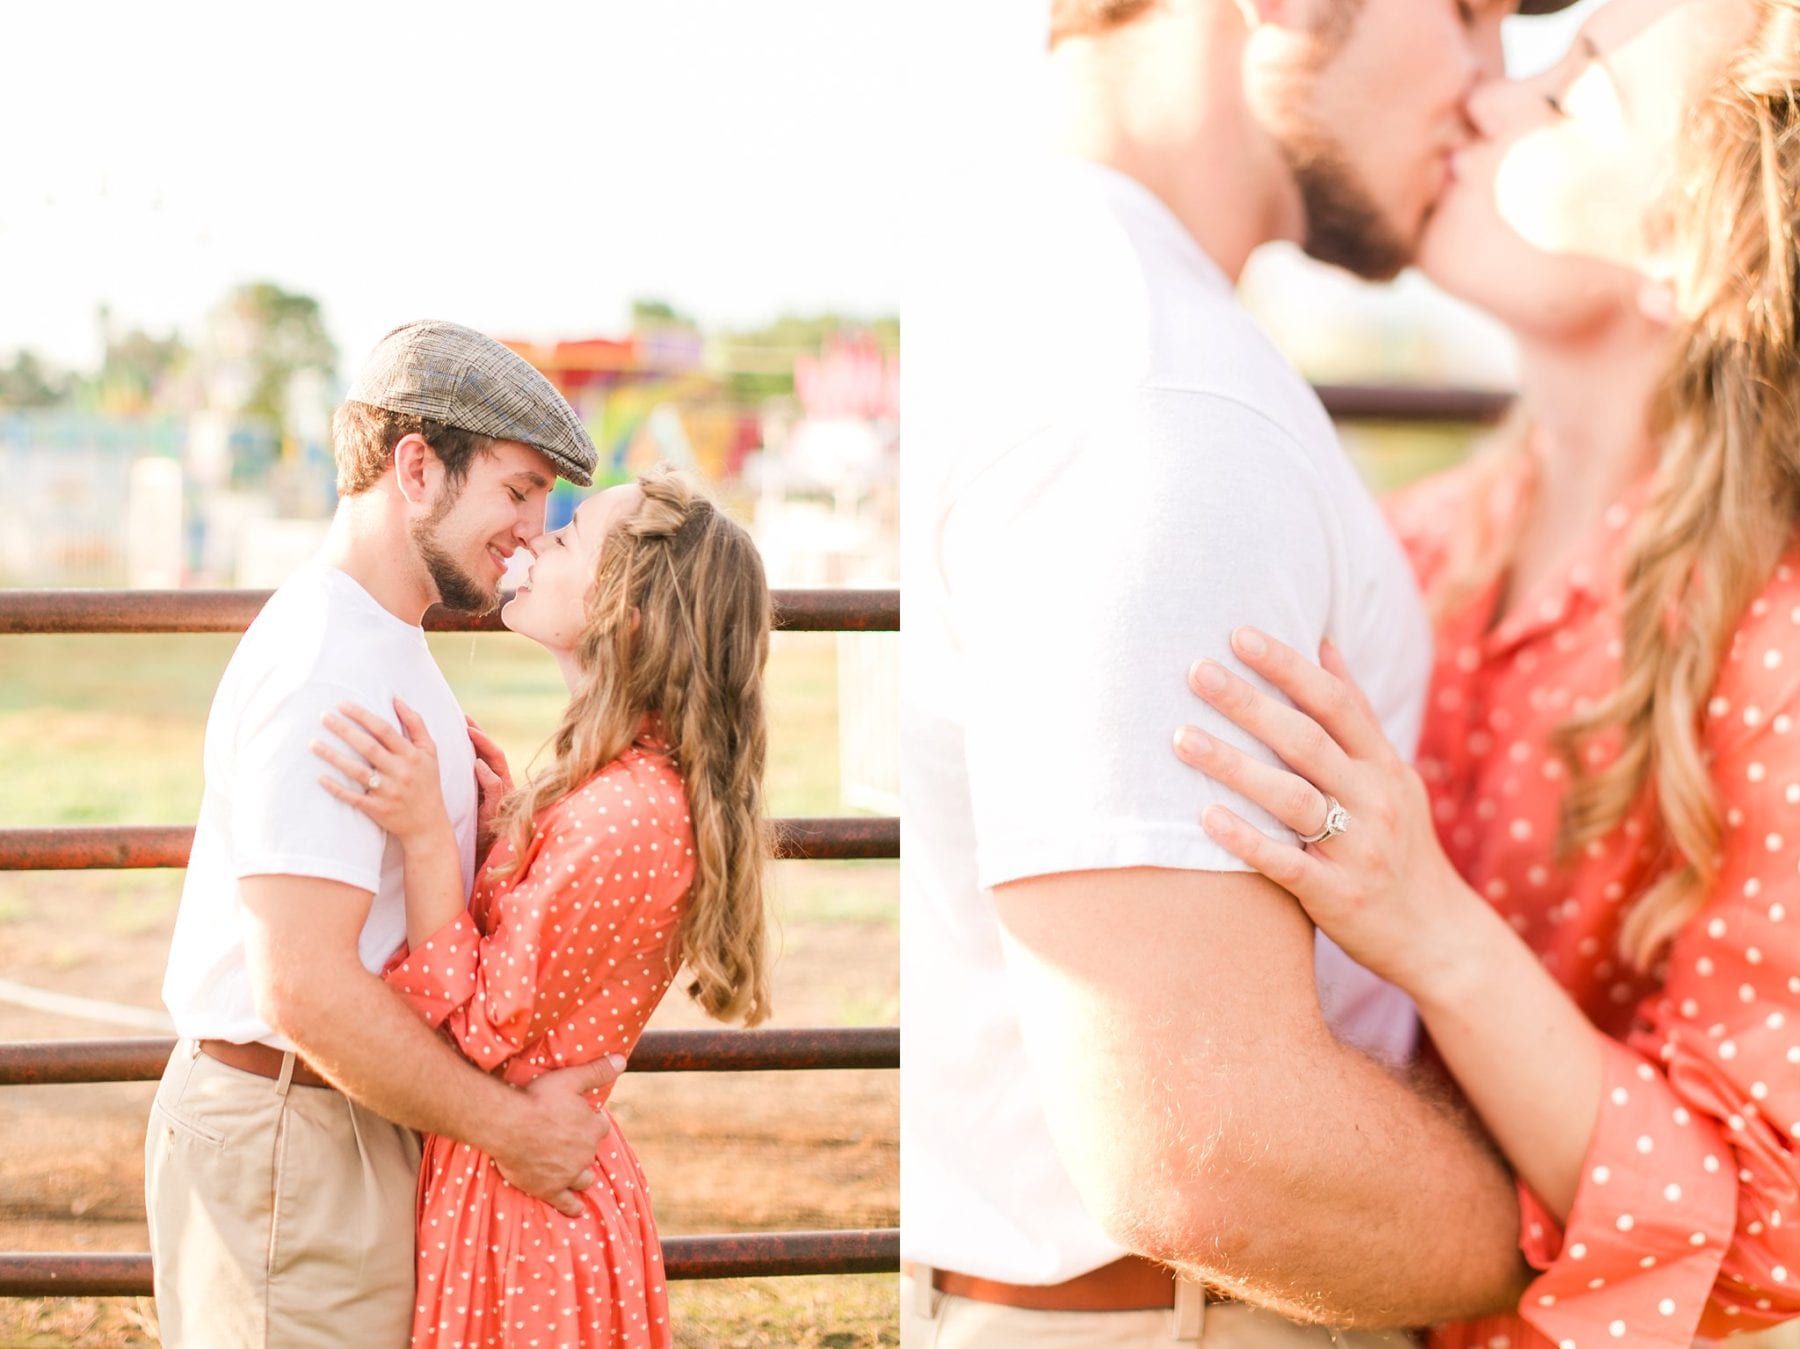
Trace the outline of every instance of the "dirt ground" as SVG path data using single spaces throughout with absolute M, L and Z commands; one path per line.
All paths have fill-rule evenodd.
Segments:
M 892 1072 L 629 1074 L 614 1092 L 613 1109 L 653 1184 L 659 1224 L 665 1235 L 806 1228 L 892 1227 L 898 1224 L 897 1075 Z M 141 1251 L 147 1248 L 142 1202 L 142 1139 L 153 1083 L 9 1088 L 0 1095 L 0 1251 Z M 0 978 L 35 989 L 154 1010 L 179 878 L 165 873 L 0 876 Z M 776 983 L 776 1025 L 892 1024 L 897 1018 L 897 869 L 887 866 L 789 863 L 776 867 L 776 891 L 786 899 Z M 891 1275 L 780 1280 L 736 1280 L 676 1285 L 673 1298 L 680 1344 L 694 1346 L 858 1346 L 896 1343 L 897 1289 Z M 147 1299 L 0 1302 L 0 1346 L 154 1345 L 154 1310 Z M 111 1038 L 155 1033 L 0 1002 L 0 1040 Z M 669 1029 L 711 1024 L 673 992 L 651 1024 Z

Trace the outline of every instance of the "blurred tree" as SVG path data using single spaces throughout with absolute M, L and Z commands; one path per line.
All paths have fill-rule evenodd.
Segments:
M 191 355 L 187 346 L 176 333 L 162 339 L 136 328 L 121 330 L 115 328 L 109 310 L 103 305 L 98 314 L 103 353 L 100 367 L 89 383 L 89 400 L 101 412 L 131 414 L 146 412 L 160 399 L 170 378 L 179 374 Z
M 862 318 L 828 313 L 817 315 L 784 315 L 759 328 L 721 332 L 712 342 L 712 365 L 725 371 L 728 386 L 734 397 L 751 404 L 794 394 L 793 367 L 798 356 L 818 356 L 828 337 L 846 330 L 869 334 L 881 351 L 891 355 L 899 352 L 899 319 L 893 316 Z
M 631 302 L 631 327 L 634 334 L 662 328 L 677 328 L 697 332 L 699 325 L 692 317 L 677 310 L 664 299 L 639 297 Z
M 28 349 L 21 349 L 15 353 L 10 366 L 0 367 L 0 408 L 31 408 L 51 406 L 62 402 L 68 397 L 71 387 L 70 379 L 47 366 L 36 353 Z
M 234 412 L 269 424 L 285 444 L 290 434 L 289 392 L 297 375 L 310 370 L 328 382 L 335 374 L 338 353 L 325 328 L 319 303 L 313 297 L 287 291 L 271 281 L 243 283 L 227 294 L 214 313 L 212 327 L 215 358 L 235 367 L 230 384 L 236 394 Z

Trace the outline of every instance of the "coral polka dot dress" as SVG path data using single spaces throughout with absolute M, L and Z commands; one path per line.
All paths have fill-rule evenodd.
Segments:
M 490 870 L 513 857 L 510 843 L 498 846 L 477 881 L 470 909 L 385 974 L 390 984 L 477 1064 L 521 1085 L 552 1069 L 587 1063 L 610 1053 L 629 1054 L 673 976 L 672 946 L 694 871 L 690 817 L 682 780 L 661 747 L 642 740 L 576 791 L 539 813 L 521 868 L 497 881 Z M 574 1219 L 504 1183 L 492 1158 L 464 1143 L 435 1135 L 426 1137 L 418 1192 L 417 1285 L 412 1345 L 446 1349 L 539 1345 L 549 1349 L 666 1346 L 672 1343 L 661 1254 L 645 1180 L 633 1151 L 614 1121 L 595 1158 L 596 1184 L 580 1194 L 584 1212 Z
M 1521 1250 L 1539 1272 L 1515 1315 L 1438 1328 L 1434 1349 L 1605 1349 L 1609 1346 L 1686 1346 L 1800 1316 L 1800 555 L 1789 554 L 1742 620 L 1702 718 L 1702 741 L 1725 820 L 1717 884 L 1650 972 L 1622 960 L 1617 939 L 1631 900 L 1668 866 L 1653 815 L 1642 805 L 1610 834 L 1563 860 L 1555 847 L 1567 773 L 1550 740 L 1560 722 L 1616 688 L 1620 675 L 1622 558 L 1647 489 L 1642 485 L 1613 506 L 1561 575 L 1500 617 L 1498 582 L 1442 618 L 1419 758 L 1443 847 L 1462 875 L 1497 908 L 1606 1037 L 1600 1113 L 1565 1227 L 1523 1186 Z M 1427 589 L 1474 508 L 1478 478 L 1465 468 L 1428 481 L 1389 502 L 1390 517 Z M 1516 483 L 1482 496 L 1492 510 L 1519 498 Z

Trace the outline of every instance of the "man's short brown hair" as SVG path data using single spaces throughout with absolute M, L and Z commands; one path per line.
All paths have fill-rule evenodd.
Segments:
M 408 434 L 420 434 L 444 465 L 451 488 L 460 486 L 476 456 L 492 451 L 493 438 L 414 415 L 397 413 L 361 402 L 347 401 L 333 414 L 332 433 L 338 493 L 344 497 L 358 494 L 373 486 L 390 465 L 396 444 Z

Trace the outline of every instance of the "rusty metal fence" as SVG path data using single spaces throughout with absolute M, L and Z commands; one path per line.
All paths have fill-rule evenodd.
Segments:
M 60 633 L 194 633 L 242 631 L 269 597 L 266 591 L 120 591 L 0 590 L 0 635 Z M 654 1031 L 645 1033 L 628 1063 L 631 1073 L 688 1071 L 889 1070 L 899 1068 L 899 1029 L 890 1028 Z M 666 1272 L 672 1280 L 897 1271 L 900 1256 L 897 1228 L 674 1237 L 664 1241 Z M 0 871 L 185 867 L 194 832 L 190 826 L 106 826 L 0 830 Z M 148 1081 L 158 1078 L 174 1043 L 170 1038 L 0 1043 L 0 1086 Z M 148 1254 L 0 1253 L 0 1297 L 148 1295 L 152 1290 Z M 776 627 L 788 631 L 898 631 L 899 593 L 891 590 L 776 590 Z M 891 859 L 899 857 L 899 820 L 892 818 L 787 818 L 776 822 L 776 856 L 791 859 Z M 497 612 L 477 619 L 434 608 L 423 624 L 430 631 L 500 631 Z

